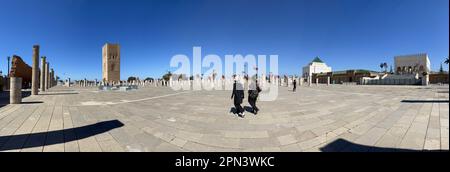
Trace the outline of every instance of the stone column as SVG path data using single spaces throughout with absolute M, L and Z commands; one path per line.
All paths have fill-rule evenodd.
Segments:
M 428 75 L 423 75 L 422 80 L 422 85 L 427 86 L 429 85 L 429 75 L 427 74 Z
M 44 56 L 42 57 L 41 58 L 41 63 L 40 78 L 40 87 L 41 91 L 46 91 L 45 82 L 45 77 L 46 71 L 45 73 L 46 65 L 46 57 Z
M 311 86 L 312 84 L 312 76 L 309 75 L 308 78 L 308 86 Z
M 50 80 L 49 75 L 49 62 L 46 62 L 45 69 L 45 75 L 44 73 L 45 77 L 45 88 L 46 90 L 49 89 L 49 78 Z
M 10 80 L 10 104 L 20 104 L 22 100 L 22 91 L 21 93 L 22 85 L 22 78 L 18 77 L 11 77 Z
M 49 86 L 50 88 L 54 86 L 54 72 L 53 67 L 50 71 L 50 82 Z
M 316 77 L 316 84 L 317 86 L 319 82 L 319 78 L 317 77 Z
M 327 79 L 327 85 L 330 85 L 330 76 L 328 76 Z
M 34 45 L 33 48 L 32 65 L 32 89 L 31 91 L 32 95 L 36 95 L 38 94 L 39 84 L 39 58 L 39 45 Z

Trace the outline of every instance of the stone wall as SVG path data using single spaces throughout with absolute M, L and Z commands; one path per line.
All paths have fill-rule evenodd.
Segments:
M 440 84 L 438 83 L 445 84 L 449 84 L 449 74 L 447 73 L 438 73 L 434 74 L 430 74 L 429 77 L 430 80 L 429 80 L 431 84 Z
M 16 55 L 13 55 L 12 62 L 12 64 L 10 72 L 10 77 L 18 77 L 22 78 L 22 88 L 31 88 L 32 69 L 32 68 L 23 61 L 22 58 Z

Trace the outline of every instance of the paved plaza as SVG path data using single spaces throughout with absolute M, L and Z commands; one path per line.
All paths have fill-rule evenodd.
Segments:
M 304 86 L 297 88 L 297 92 L 293 92 L 286 87 L 280 87 L 278 100 L 270 102 L 257 102 L 261 110 L 257 116 L 247 112 L 244 119 L 232 113 L 231 91 L 174 91 L 167 87 L 147 87 L 125 92 L 117 91 L 98 91 L 97 88 L 68 87 L 56 86 L 45 92 L 24 98 L 22 104 L 0 104 L 0 151 L 42 152 L 61 151 L 71 152 L 112 151 L 129 151 L 133 152 L 148 151 L 274 151 L 381 151 L 449 150 L 449 97 L 448 86 L 394 86 L 321 85 L 309 87 Z M 245 98 L 244 105 L 249 106 Z

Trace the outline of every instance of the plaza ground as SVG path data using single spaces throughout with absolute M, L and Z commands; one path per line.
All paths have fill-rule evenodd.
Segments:
M 226 151 L 372 151 L 400 151 L 449 150 L 449 86 L 396 86 L 321 85 L 309 87 L 298 87 L 297 92 L 293 92 L 286 87 L 280 87 L 278 100 L 270 102 L 257 102 L 261 111 L 256 115 L 247 112 L 244 119 L 232 113 L 233 104 L 230 91 L 175 91 L 166 87 L 148 87 L 125 92 L 115 91 L 99 91 L 95 88 L 67 87 L 57 86 L 36 96 L 25 97 L 22 104 L 12 105 L 0 100 L 0 151 L 44 152 L 51 151 L 81 152 L 102 151 Z M 243 105 L 248 106 L 246 98 Z M 2 93 L 3 98 L 7 95 Z

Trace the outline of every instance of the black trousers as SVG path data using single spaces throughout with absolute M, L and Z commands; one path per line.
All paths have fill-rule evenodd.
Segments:
M 240 113 L 244 112 L 244 108 L 241 106 L 242 102 L 243 101 L 238 99 L 237 101 L 235 98 L 234 103 L 234 104 L 236 111 L 236 113 Z
M 259 109 L 256 105 L 256 103 L 257 99 L 249 98 L 248 97 L 248 101 L 254 111 L 259 111 Z

